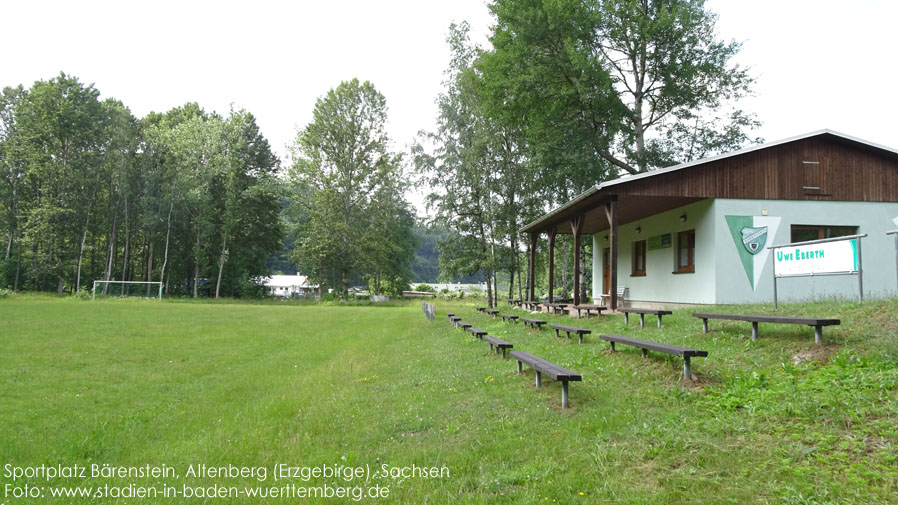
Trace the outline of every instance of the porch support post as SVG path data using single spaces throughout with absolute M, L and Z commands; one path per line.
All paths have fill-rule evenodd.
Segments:
M 539 236 L 538 232 L 530 232 L 530 246 L 529 269 L 528 301 L 535 301 L 535 273 L 536 249 Z
M 610 199 L 605 205 L 605 212 L 609 223 L 610 263 L 610 284 L 609 288 L 610 302 L 610 310 L 615 311 L 618 306 L 618 296 L 617 298 L 618 284 L 617 274 L 618 266 L 618 226 L 617 195 L 611 195 Z
M 554 287 L 554 249 L 557 232 L 557 228 L 553 225 L 548 231 L 548 286 L 548 304 L 554 303 L 553 295 Z
M 573 301 L 573 305 L 580 305 L 581 302 L 580 297 L 580 277 L 581 247 L 581 235 L 584 219 L 583 215 L 575 216 L 571 221 L 571 225 L 574 242 L 574 280 L 573 284 L 574 288 Z

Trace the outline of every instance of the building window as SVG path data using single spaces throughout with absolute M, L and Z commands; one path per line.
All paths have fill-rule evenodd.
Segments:
M 857 234 L 857 226 L 830 226 L 808 225 L 792 225 L 791 230 L 791 243 L 800 242 L 848 236 Z
M 677 261 L 677 273 L 683 273 L 694 272 L 695 232 L 694 228 L 691 230 L 683 231 L 678 233 L 678 238 L 677 242 L 678 246 Z
M 632 274 L 634 276 L 646 276 L 646 240 L 641 240 L 633 243 Z

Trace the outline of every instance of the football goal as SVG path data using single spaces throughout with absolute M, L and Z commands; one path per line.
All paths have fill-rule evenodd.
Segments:
M 99 293 L 100 296 L 123 297 L 135 297 L 158 298 L 161 302 L 162 298 L 163 282 L 125 281 L 109 281 L 97 280 L 93 282 L 92 298 L 94 301 Z

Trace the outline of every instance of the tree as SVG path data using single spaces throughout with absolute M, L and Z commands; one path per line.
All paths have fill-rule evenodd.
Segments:
M 26 166 L 18 155 L 21 139 L 16 127 L 15 110 L 26 92 L 21 85 L 16 87 L 5 87 L 0 95 L 0 194 L 3 204 L 0 208 L 0 218 L 5 224 L 7 237 L 0 276 L 0 281 L 5 285 L 11 285 L 13 289 L 18 289 L 21 261 L 21 249 L 20 240 L 21 236 L 20 217 L 24 210 L 21 203 L 24 191 Z M 15 263 L 15 273 L 11 275 L 10 269 L 11 263 Z M 16 258 L 13 262 L 12 256 L 14 248 L 16 252 Z
M 734 42 L 718 42 L 714 31 L 716 16 L 704 7 L 704 0 L 561 0 L 553 3 L 540 0 L 496 0 L 489 6 L 497 20 L 491 38 L 493 46 L 486 69 L 494 73 L 491 82 L 506 82 L 517 110 L 528 109 L 534 152 L 553 163 L 582 160 L 587 153 L 618 170 L 635 173 L 736 148 L 750 140 L 744 130 L 758 126 L 753 117 L 729 105 L 749 93 L 753 80 L 745 69 L 730 62 L 741 46 Z
M 32 193 L 30 197 L 34 203 L 23 223 L 25 238 L 33 248 L 31 275 L 36 285 L 41 287 L 47 279 L 55 279 L 57 293 L 63 292 L 67 275 L 66 265 L 80 259 L 93 210 L 92 204 L 99 173 L 99 148 L 105 123 L 97 90 L 91 85 L 85 86 L 76 78 L 61 74 L 54 79 L 36 82 L 16 108 L 16 124 L 22 140 L 19 154 L 28 167 L 26 176 Z M 76 263 L 71 272 L 77 269 Z
M 390 249 L 379 246 L 402 238 L 413 223 L 403 218 L 401 197 L 393 182 L 402 180 L 401 156 L 389 152 L 389 140 L 384 130 L 387 117 L 386 99 L 368 82 L 354 80 L 342 83 L 317 101 L 313 113 L 313 120 L 299 133 L 293 150 L 294 158 L 291 174 L 293 188 L 291 197 L 307 219 L 299 225 L 293 257 L 299 266 L 319 283 L 338 286 L 345 297 L 353 275 L 360 274 L 369 278 L 381 278 L 385 273 L 376 270 L 386 267 Z M 411 275 L 407 265 L 412 259 L 408 255 L 405 267 L 392 269 L 399 277 Z M 389 200 L 397 201 L 396 207 L 390 208 Z M 377 215 L 381 220 L 371 219 L 370 215 Z
M 495 201 L 497 176 L 497 168 L 500 164 L 498 145 L 503 137 L 484 111 L 478 88 L 480 78 L 473 65 L 481 51 L 470 43 L 467 24 L 451 26 L 448 40 L 453 55 L 444 84 L 447 90 L 437 98 L 439 113 L 436 132 L 421 132 L 421 140 L 413 149 L 415 164 L 424 184 L 432 190 L 427 200 L 436 213 L 434 218 L 446 224 L 451 230 L 450 236 L 439 244 L 441 279 L 482 272 L 487 281 L 487 303 L 491 308 L 494 304 L 495 269 L 498 262 L 496 252 L 498 206 Z M 434 153 L 427 152 L 424 144 L 434 145 Z

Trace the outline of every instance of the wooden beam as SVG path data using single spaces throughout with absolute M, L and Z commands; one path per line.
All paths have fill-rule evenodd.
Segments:
M 530 232 L 530 244 L 529 267 L 528 301 L 535 301 L 535 273 L 536 249 L 539 236 L 539 233 L 535 232 Z
M 574 241 L 574 280 L 573 284 L 574 288 L 573 301 L 574 305 L 578 305 L 581 303 L 580 296 L 580 274 L 581 252 L 581 235 L 585 219 L 585 215 L 578 215 L 571 219 L 571 225 Z
M 617 199 L 616 195 L 612 195 L 611 199 L 606 203 L 605 208 L 606 216 L 608 219 L 610 229 L 609 231 L 610 253 L 610 284 L 609 288 L 610 302 L 610 309 L 613 311 L 617 309 L 618 305 L 617 293 L 618 287 L 617 271 L 618 261 L 618 212 Z
M 549 256 L 548 257 L 548 303 L 553 303 L 554 279 L 554 249 L 557 232 L 557 228 L 554 226 L 547 231 L 549 240 L 548 251 Z

